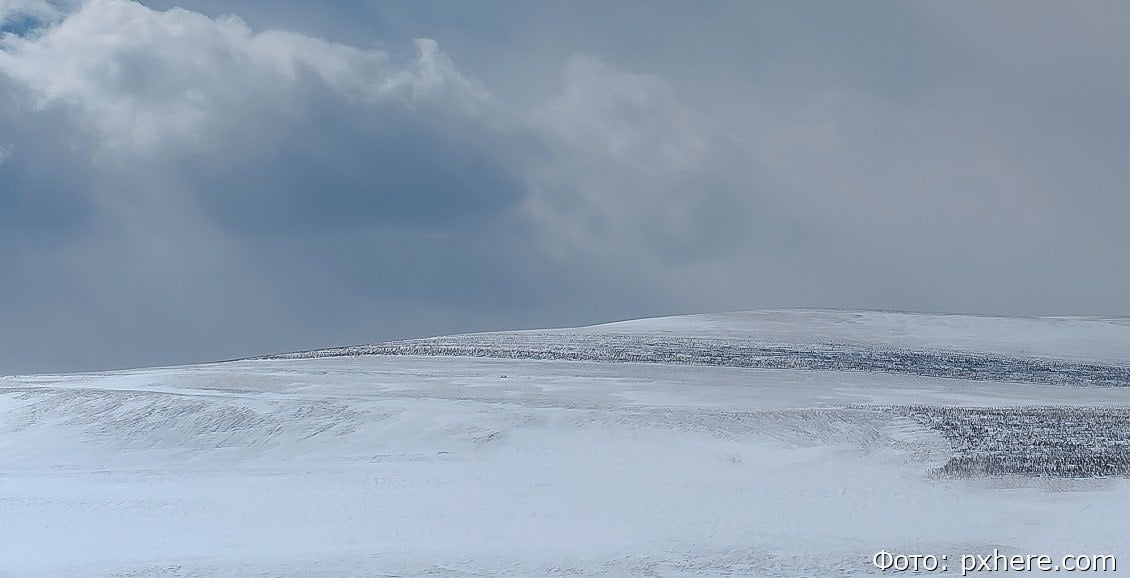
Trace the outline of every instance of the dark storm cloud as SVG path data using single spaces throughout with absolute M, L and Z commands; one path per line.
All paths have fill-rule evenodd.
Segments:
M 200 196 L 208 211 L 224 224 L 250 232 L 298 234 L 377 224 L 404 229 L 441 230 L 475 228 L 492 215 L 517 203 L 524 193 L 523 161 L 536 151 L 537 141 L 498 132 L 461 118 L 445 118 L 447 111 L 431 109 L 415 110 L 399 105 L 378 108 L 352 103 L 339 96 L 319 90 L 295 100 L 295 106 L 305 114 L 269 135 L 257 130 L 258 122 L 273 123 L 277 118 L 253 116 L 214 138 L 219 143 L 174 159 L 189 189 Z
M 1130 97 L 1125 7 L 1099 3 L 1072 8 L 1040 3 L 766 3 L 290 2 L 168 2 L 0 0 L 0 173 L 0 265 L 11 279 L 0 290 L 0 371 L 67 369 L 191 361 L 434 333 L 582 323 L 667 313 L 791 306 L 886 308 L 1015 314 L 1128 313 L 1130 270 L 1117 266 L 1130 246 L 1126 102 Z
M 82 191 L 92 167 L 80 151 L 86 144 L 83 134 L 74 132 L 75 119 L 65 111 L 37 112 L 25 107 L 26 97 L 15 88 L 0 80 L 0 237 L 5 239 L 5 248 L 11 249 L 16 244 L 57 244 L 80 238 L 87 231 L 94 208 Z
M 42 231 L 59 222 L 74 242 L 52 253 L 44 244 L 30 244 L 22 255 L 32 271 L 13 271 L 15 278 L 52 273 L 34 292 L 8 301 L 6 363 L 13 368 L 70 369 L 111 364 L 145 364 L 223 358 L 276 350 L 457 330 L 504 328 L 536 318 L 552 323 L 598 320 L 624 311 L 625 292 L 583 265 L 554 262 L 533 242 L 534 226 L 523 212 L 531 166 L 547 163 L 547 151 L 522 117 L 496 108 L 483 90 L 460 75 L 432 43 L 424 41 L 398 55 L 354 49 L 287 33 L 254 34 L 236 20 L 213 20 L 183 11 L 156 13 L 126 2 L 92 2 L 37 40 L 8 39 L 7 81 L 23 91 L 7 118 L 41 130 L 57 124 L 60 130 L 34 135 L 8 131 L 21 150 L 33 151 L 34 138 L 71 156 L 38 151 L 30 157 L 42 170 L 17 186 L 22 208 L 7 213 L 29 231 Z M 55 195 L 71 195 L 58 209 L 81 212 L 82 227 L 48 211 Z M 652 292 L 632 290 L 635 309 L 648 306 Z M 23 178 L 14 163 L 6 177 Z

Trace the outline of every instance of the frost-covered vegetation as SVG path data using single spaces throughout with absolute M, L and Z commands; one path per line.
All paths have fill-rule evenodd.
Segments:
M 891 411 L 911 417 L 923 425 L 944 433 L 957 455 L 936 471 L 945 475 L 1024 475 L 1068 477 L 1130 476 L 1130 408 L 1116 407 L 1029 406 L 1009 407 L 956 407 L 919 405 L 892 407 Z

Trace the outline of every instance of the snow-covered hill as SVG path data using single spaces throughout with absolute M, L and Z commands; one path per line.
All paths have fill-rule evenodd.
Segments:
M 642 320 L 574 329 L 478 334 L 345 348 L 226 363 L 86 374 L 6 377 L 0 385 L 0 575 L 178 574 L 361 575 L 845 575 L 879 573 L 869 562 L 876 551 L 951 556 L 952 575 L 962 554 L 1114 554 L 1130 565 L 1130 462 L 1130 321 L 1093 318 L 1018 319 L 828 311 L 771 311 Z
M 833 310 L 770 310 L 651 318 L 575 328 L 471 334 L 286 354 L 290 357 L 368 353 L 372 349 L 383 352 L 391 345 L 508 345 L 516 348 L 543 347 L 548 350 L 560 349 L 562 345 L 584 341 L 614 343 L 618 340 L 641 342 L 683 341 L 742 346 L 752 349 L 873 351 L 886 352 L 927 352 L 1109 364 L 1130 367 L 1130 317 L 1000 317 Z

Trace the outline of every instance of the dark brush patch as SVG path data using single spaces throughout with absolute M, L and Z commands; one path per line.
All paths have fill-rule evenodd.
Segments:
M 924 426 L 942 433 L 951 444 L 956 455 L 934 472 L 941 476 L 1000 476 L 1011 475 L 1077 478 L 1130 476 L 1130 408 L 1118 407 L 1039 406 L 993 407 L 893 406 L 885 409 L 913 419 Z

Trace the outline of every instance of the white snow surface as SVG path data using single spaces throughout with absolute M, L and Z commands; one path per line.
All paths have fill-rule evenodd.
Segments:
M 1096 387 L 979 381 L 880 373 L 784 370 L 664 364 L 379 355 L 265 360 L 69 375 L 0 377 L 0 576 L 148 575 L 583 576 L 831 576 L 880 574 L 869 562 L 875 552 L 948 555 L 953 576 L 961 554 L 1111 554 L 1130 569 L 1130 481 L 1124 478 L 942 477 L 931 473 L 953 454 L 943 436 L 882 408 L 899 404 L 976 407 L 1047 405 L 1130 407 L 1130 387 Z M 567 331 L 713 336 L 800 342 L 885 344 L 1110 363 L 1130 361 L 1130 330 L 1125 319 L 1070 318 L 1026 319 L 819 311 L 773 311 L 626 322 Z

